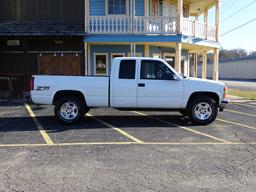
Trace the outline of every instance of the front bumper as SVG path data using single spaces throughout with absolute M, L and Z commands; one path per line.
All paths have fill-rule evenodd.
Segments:
M 223 99 L 220 104 L 219 106 L 220 110 L 220 111 L 224 111 L 222 110 L 229 104 L 230 100 L 226 99 Z

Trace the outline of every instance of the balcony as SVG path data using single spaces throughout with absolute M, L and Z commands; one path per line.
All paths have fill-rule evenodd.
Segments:
M 87 25 L 87 34 L 122 34 L 145 35 L 176 35 L 178 30 L 177 22 L 179 18 L 173 17 L 167 17 L 161 16 L 157 17 L 153 16 L 136 16 L 132 17 L 128 16 L 91 16 L 87 18 L 86 27 Z M 216 27 L 212 26 L 207 26 L 207 23 L 202 23 L 185 18 L 183 18 L 183 35 L 204 39 L 216 41 Z

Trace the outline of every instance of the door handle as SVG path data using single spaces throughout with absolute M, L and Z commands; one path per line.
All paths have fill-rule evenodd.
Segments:
M 145 87 L 145 84 L 144 83 L 140 83 L 139 82 L 138 87 Z

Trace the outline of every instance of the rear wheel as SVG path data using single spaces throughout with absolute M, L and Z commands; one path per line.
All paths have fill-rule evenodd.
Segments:
M 88 110 L 85 106 L 85 105 L 82 101 L 75 97 L 64 97 L 57 101 L 56 103 L 54 111 L 57 118 L 59 120 L 63 123 L 67 124 L 72 125 L 80 121 L 83 116 L 84 116 L 85 112 L 88 112 Z
M 188 112 L 191 119 L 194 123 L 201 125 L 206 125 L 211 123 L 216 119 L 218 112 L 218 110 L 217 105 L 215 100 L 209 97 L 204 96 L 200 96 L 198 97 L 197 97 L 190 102 L 188 108 Z

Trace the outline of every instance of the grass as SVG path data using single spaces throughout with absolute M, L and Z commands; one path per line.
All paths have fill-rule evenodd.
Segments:
M 252 100 L 256 100 L 256 91 L 243 91 L 235 89 L 229 89 L 228 92 L 228 94 L 236 96 L 245 98 L 246 99 Z

